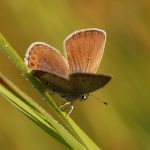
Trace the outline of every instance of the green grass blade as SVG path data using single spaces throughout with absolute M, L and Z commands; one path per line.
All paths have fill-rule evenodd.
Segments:
M 94 150 L 100 150 L 100 148 L 91 140 L 93 139 L 91 139 L 86 135 L 88 134 L 84 134 L 86 133 L 82 131 L 84 130 L 80 130 L 82 129 L 78 126 L 77 125 L 70 117 L 69 120 L 68 120 L 71 125 L 73 126 L 76 131 L 80 136 L 81 137 L 83 137 L 83 141 L 86 143 L 88 143 L 88 145 L 87 145 L 89 149 Z
M 41 118 L 38 117 L 40 116 L 37 116 L 37 114 L 31 110 L 29 109 L 31 108 L 29 108 L 20 102 L 18 101 L 22 101 L 14 95 L 11 94 L 11 92 L 10 94 L 8 90 L 1 85 L 0 86 L 0 95 L 2 96 L 10 102 L 17 108 L 20 110 L 28 117 L 33 121 L 39 126 L 43 129 L 47 131 L 48 134 L 52 135 L 58 140 L 66 144 L 64 140 L 60 137 L 60 135 L 56 133 L 56 132 L 53 127 L 42 121 Z M 19 103 L 21 104 L 18 104 Z M 21 105 L 23 106 L 20 106 Z
M 64 144 L 71 149 L 78 149 L 80 150 L 87 149 L 79 143 L 73 136 L 51 116 L 30 98 L 30 99 L 27 100 L 23 99 L 22 101 L 21 97 L 22 96 L 18 97 L 16 95 L 11 92 L 1 84 L 0 85 L 0 95 L 1 95 L 5 98 L 17 108 L 20 110 L 33 121 L 40 127 L 49 134 L 53 136 L 55 138 L 60 142 Z M 5 87 L 7 84 L 8 83 L 5 83 Z M 1 82 L 4 83 L 5 81 Z
M 79 141 L 85 145 L 82 141 L 82 139 L 80 137 L 73 128 L 68 122 L 65 117 L 64 113 L 62 113 L 58 106 L 55 103 L 49 95 L 41 85 L 29 71 L 27 67 L 23 61 L 13 48 L 2 35 L 1 33 L 0 35 L 0 48 L 5 55 L 9 58 L 11 62 L 15 64 L 16 67 L 20 70 L 22 75 L 24 75 L 26 79 L 28 79 L 39 92 L 42 96 L 48 103 L 51 108 L 55 111 L 58 116 L 63 122 L 64 124 L 72 134 L 72 135 L 78 139 L 78 141 Z

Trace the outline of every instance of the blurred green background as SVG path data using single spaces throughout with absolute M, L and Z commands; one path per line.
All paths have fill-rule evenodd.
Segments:
M 75 0 L 77 1 L 66 0 L 0 0 L 0 31 L 14 47 L 17 51 L 19 55 L 23 58 L 27 48 L 32 42 L 39 41 L 46 42 L 57 48 L 63 53 L 63 49 L 62 42 L 67 35 L 76 30 L 95 27 L 106 30 L 107 34 L 107 41 L 104 56 L 100 67 L 98 73 L 105 73 L 113 75 L 113 80 L 104 88 L 93 93 L 93 94 L 108 102 L 109 106 L 107 107 L 91 96 L 87 101 L 81 102 L 76 102 L 74 112 L 70 115 L 80 127 L 104 150 L 150 150 L 150 85 L 150 26 L 150 1 L 146 0 L 141 1 L 139 0 L 113 0 Z M 20 112 L 0 96 L 0 149 L 15 150 L 51 150 L 49 149 L 61 150 L 66 148 L 39 128 Z M 0 51 L 0 71 L 14 83 L 27 93 L 48 111 L 51 113 L 47 105 L 41 98 L 34 88 L 32 88 L 30 83 L 26 81 L 12 63 Z M 56 96 L 53 97 L 59 105 L 64 102 Z

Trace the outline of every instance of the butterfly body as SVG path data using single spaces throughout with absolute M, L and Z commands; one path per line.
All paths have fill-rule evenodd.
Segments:
M 83 100 L 87 99 L 88 96 L 90 92 L 92 92 L 100 88 L 101 88 L 111 79 L 110 76 L 103 75 L 99 74 L 100 75 L 96 74 L 80 73 L 73 73 L 68 76 L 68 78 L 62 77 L 56 74 L 53 74 L 49 75 L 49 73 L 39 70 L 40 71 L 35 70 L 37 71 L 34 71 L 34 74 L 40 81 L 46 89 L 57 93 L 62 97 L 69 101 L 74 101 L 78 99 Z
M 81 93 L 77 92 L 76 87 L 74 86 L 69 78 L 65 78 L 58 76 L 60 75 L 53 74 L 50 76 L 47 74 L 42 74 L 44 75 L 40 75 L 40 81 L 47 91 L 54 92 L 54 93 L 58 93 L 60 96 L 68 101 L 72 101 L 72 102 L 76 100 L 81 98 Z M 38 80 L 39 77 L 39 74 L 36 73 L 38 72 L 34 73 Z M 61 83 L 64 86 L 60 86 Z M 58 83 L 59 81 L 59 85 Z
M 64 57 L 53 47 L 43 42 L 36 42 L 32 44 L 28 49 L 25 56 L 25 62 L 30 69 L 36 77 L 43 85 L 47 89 L 53 91 L 57 93 L 62 97 L 71 102 L 72 102 L 78 99 L 83 100 L 87 99 L 89 93 L 93 92 L 102 87 L 110 81 L 111 77 L 107 75 L 97 74 L 96 73 L 97 70 L 101 61 L 104 49 L 106 39 L 106 35 L 105 31 L 95 28 L 87 29 L 78 31 L 73 33 L 67 37 L 64 43 L 65 53 L 66 51 L 66 56 Z

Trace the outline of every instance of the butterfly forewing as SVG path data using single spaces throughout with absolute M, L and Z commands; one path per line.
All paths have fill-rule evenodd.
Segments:
M 56 74 L 60 76 L 67 77 L 69 72 L 69 68 L 67 62 L 65 60 L 56 49 L 52 47 L 45 43 L 41 42 L 37 42 L 35 43 L 34 43 L 29 47 L 25 56 L 25 61 L 30 69 L 33 70 L 38 70 L 42 69 L 43 70 L 47 70 L 48 72 Z
M 89 93 L 101 88 L 105 85 L 111 80 L 111 76 L 99 74 L 99 75 L 87 73 L 74 73 L 70 75 L 69 78 L 72 84 L 75 86 L 76 92 L 78 91 L 79 94 L 84 94 Z
M 105 32 L 103 30 L 93 29 L 88 29 L 82 31 L 76 32 L 70 35 L 65 41 L 65 47 L 68 61 L 69 67 L 71 73 L 79 72 L 88 73 L 96 73 L 102 57 L 105 44 L 106 36 Z

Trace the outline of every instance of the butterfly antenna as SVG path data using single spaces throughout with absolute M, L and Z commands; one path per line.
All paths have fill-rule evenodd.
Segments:
M 96 96 L 94 95 L 90 95 L 93 97 L 98 100 L 101 100 L 99 101 L 105 105 L 109 105 L 108 104 L 107 102 L 102 100 Z

